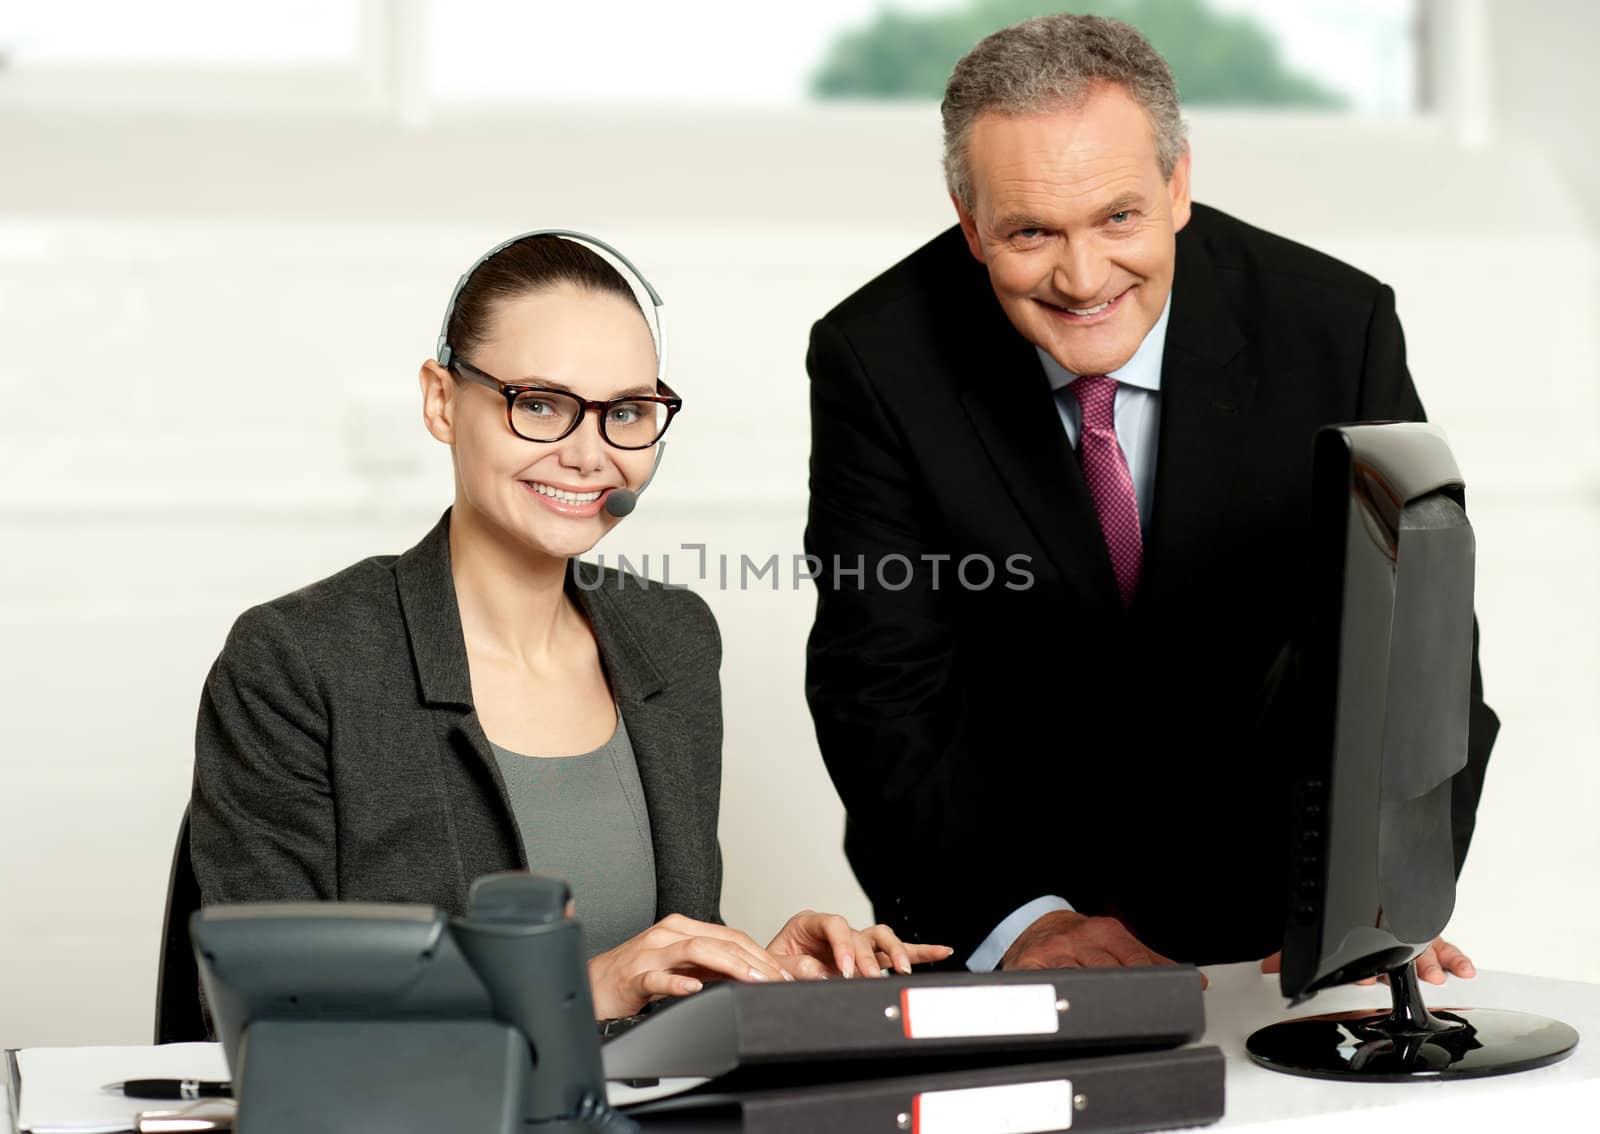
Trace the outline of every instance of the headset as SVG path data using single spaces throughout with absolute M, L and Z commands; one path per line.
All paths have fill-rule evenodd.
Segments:
M 616 258 L 646 293 L 652 305 L 652 319 L 657 355 L 656 385 L 663 385 L 666 366 L 666 344 L 662 311 L 664 304 L 658 292 L 638 268 L 620 251 L 605 241 L 581 231 L 555 228 L 546 228 L 528 231 L 504 240 L 477 258 L 460 277 L 452 292 L 441 324 L 436 353 L 437 363 L 448 370 L 456 354 L 448 339 L 449 325 L 460 295 L 472 275 L 483 263 L 514 243 L 537 236 L 554 236 L 593 246 Z M 615 489 L 607 496 L 606 511 L 615 516 L 626 516 L 634 510 L 638 497 L 652 481 L 664 454 L 665 440 L 657 442 L 655 460 L 649 475 L 639 490 Z

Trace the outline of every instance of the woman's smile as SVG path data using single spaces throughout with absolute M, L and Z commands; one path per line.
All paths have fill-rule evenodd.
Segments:
M 585 518 L 597 515 L 603 506 L 605 497 L 614 487 L 580 491 L 539 481 L 519 480 L 518 482 L 526 492 L 541 504 L 560 515 L 576 518 Z

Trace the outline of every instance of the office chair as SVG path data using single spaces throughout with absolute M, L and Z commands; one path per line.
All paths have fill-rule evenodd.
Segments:
M 198 966 L 191 946 L 188 925 L 190 915 L 201 907 L 201 896 L 190 853 L 190 815 L 186 804 L 172 860 L 163 930 L 156 997 L 155 1044 L 202 1041 L 210 1039 L 201 1004 Z

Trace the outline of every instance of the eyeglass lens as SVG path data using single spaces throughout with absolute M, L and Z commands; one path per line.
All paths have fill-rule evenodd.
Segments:
M 513 406 L 512 421 L 515 431 L 526 439 L 538 441 L 556 440 L 568 433 L 584 408 L 577 398 L 556 392 L 542 391 L 523 393 L 517 396 Z M 611 443 L 624 447 L 644 447 L 654 443 L 666 425 L 668 414 L 667 407 L 659 402 L 623 400 L 609 404 L 601 418 L 602 433 Z

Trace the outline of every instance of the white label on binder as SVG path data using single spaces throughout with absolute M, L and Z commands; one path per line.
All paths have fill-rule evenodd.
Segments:
M 914 1097 L 912 1134 L 1037 1134 L 1071 1129 L 1073 1113 L 1073 1094 L 1070 1080 L 1052 1080 L 1009 1085 L 923 1093 Z
M 905 1035 L 912 1039 L 927 1039 L 996 1036 L 1057 1034 L 1060 1028 L 1060 1017 L 1056 1007 L 1057 995 L 1052 984 L 909 988 L 902 990 L 902 1009 Z

